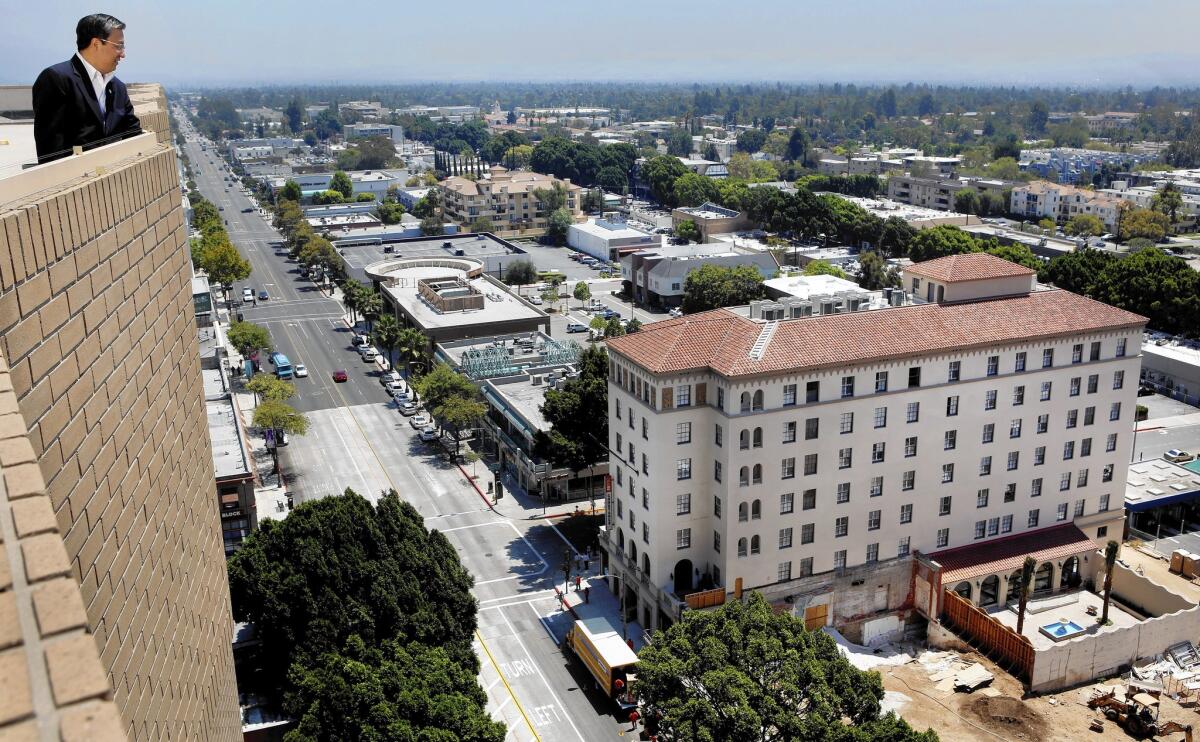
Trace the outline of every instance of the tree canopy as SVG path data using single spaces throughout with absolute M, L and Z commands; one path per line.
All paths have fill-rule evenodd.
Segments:
M 550 426 L 549 431 L 539 431 L 535 440 L 536 455 L 577 472 L 607 458 L 608 422 L 607 389 L 608 357 L 604 347 L 592 345 L 583 349 L 578 360 L 579 376 L 567 380 L 553 389 L 547 389 L 541 411 Z
M 759 593 L 750 593 L 748 600 L 731 602 L 714 611 L 693 611 L 663 632 L 656 632 L 653 643 L 640 650 L 637 678 L 631 690 L 647 707 L 648 729 L 664 738 L 685 742 L 707 742 L 721 740 L 833 740 L 839 742 L 937 742 L 934 731 L 918 732 L 892 713 L 880 716 L 883 685 L 879 673 L 859 671 L 841 655 L 834 640 L 826 633 L 806 631 L 801 620 L 786 613 L 776 613 Z
M 762 275 L 754 266 L 744 265 L 730 267 L 706 264 L 688 274 L 684 283 L 684 291 L 681 308 L 686 313 L 701 312 L 721 307 L 747 304 L 749 301 L 762 298 L 765 294 Z

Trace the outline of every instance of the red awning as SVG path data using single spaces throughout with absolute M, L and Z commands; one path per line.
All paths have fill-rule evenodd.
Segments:
M 1033 531 L 1001 539 L 946 550 L 928 555 L 930 559 L 942 567 L 941 584 L 949 589 L 958 581 L 985 575 L 1005 575 L 1020 569 L 1026 556 L 1032 556 L 1039 564 L 1095 551 L 1100 547 L 1072 523 Z

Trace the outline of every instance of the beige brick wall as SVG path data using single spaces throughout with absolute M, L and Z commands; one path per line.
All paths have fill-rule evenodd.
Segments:
M 191 297 L 189 257 L 173 148 L 164 143 L 160 148 L 25 203 L 0 205 L 0 352 L 11 368 L 10 379 L 83 602 L 90 628 L 130 739 L 233 739 L 241 736 L 231 650 L 232 624 Z M 164 102 L 157 86 L 138 86 L 137 105 L 142 121 L 169 143 Z

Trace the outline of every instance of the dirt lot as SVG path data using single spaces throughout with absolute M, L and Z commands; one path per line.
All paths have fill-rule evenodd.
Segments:
M 1086 702 L 1093 688 L 1103 685 L 1099 683 L 1054 694 L 1025 698 L 1022 684 L 987 658 L 972 653 L 960 655 L 963 659 L 983 664 L 995 677 L 991 685 L 1000 694 L 989 697 L 982 689 L 970 694 L 939 690 L 926 668 L 917 662 L 880 668 L 886 690 L 902 694 L 910 699 L 898 711 L 915 729 L 935 729 L 943 742 L 1009 740 L 1013 742 L 1072 742 L 1076 740 L 1131 740 L 1124 731 L 1107 722 L 1103 732 L 1089 731 L 1089 722 L 1103 715 L 1088 708 Z M 1200 714 L 1193 710 L 1183 708 L 1164 695 L 1160 721 L 1174 720 L 1183 723 L 1200 724 Z M 1182 733 L 1156 739 L 1162 740 L 1183 740 Z

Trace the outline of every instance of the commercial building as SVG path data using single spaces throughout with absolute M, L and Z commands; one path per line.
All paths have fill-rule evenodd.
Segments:
M 1033 271 L 985 254 L 971 254 L 914 264 L 903 273 L 910 301 L 899 307 L 759 322 L 723 309 L 647 325 L 637 333 L 608 341 L 612 492 L 600 541 L 606 568 L 634 615 L 649 629 L 677 621 L 684 609 L 718 605 L 753 588 L 811 626 L 836 625 L 858 640 L 900 632 L 914 587 L 912 554 L 970 567 L 966 598 L 988 606 L 998 599 L 995 587 L 1012 569 L 996 575 L 987 550 L 1021 537 L 1040 550 L 1051 532 L 1072 548 L 1059 552 L 1046 577 L 1058 586 L 1067 556 L 1091 554 L 1107 538 L 1121 534 L 1125 467 L 1131 448 L 1140 341 L 1145 318 L 1064 291 L 1037 286 Z
M 1019 169 L 1034 173 L 1043 178 L 1053 177 L 1058 183 L 1073 184 L 1081 181 L 1088 185 L 1092 183 L 1092 176 L 1106 166 L 1113 171 L 1131 170 L 1138 163 L 1162 160 L 1162 154 L 1155 152 L 1119 152 L 1062 147 L 1056 148 L 1021 150 Z
M 877 199 L 836 194 L 831 194 L 857 205 L 881 219 L 896 217 L 902 219 L 915 229 L 925 229 L 942 225 L 949 225 L 963 227 L 982 223 L 976 215 L 947 213 L 943 210 L 904 203 L 884 198 Z
M 724 244 L 706 245 L 661 246 L 625 254 L 621 258 L 621 272 L 624 292 L 637 303 L 658 307 L 676 307 L 682 303 L 687 274 L 706 265 L 726 267 L 751 266 L 758 270 L 764 279 L 773 277 L 779 272 L 779 266 L 772 254 L 758 251 L 742 251 Z
M 1140 114 L 1133 112 L 1110 112 L 1094 115 L 1084 116 L 1090 134 L 1105 136 L 1117 131 L 1126 130 L 1134 127 Z
M 409 173 L 403 170 L 391 171 L 379 170 L 375 171 L 352 171 L 347 173 L 352 183 L 352 196 L 364 193 L 374 194 L 376 201 L 384 200 L 390 187 L 401 188 L 409 177 Z M 295 174 L 290 178 L 300 186 L 303 198 L 310 198 L 316 194 L 328 189 L 334 173 Z M 281 190 L 289 178 L 271 178 L 270 185 L 274 192 Z
M 513 292 L 506 284 L 484 273 L 484 262 L 464 257 L 400 257 L 369 264 L 365 269 L 367 278 L 375 284 L 383 298 L 385 311 L 393 314 L 403 326 L 416 328 L 429 338 L 430 344 L 516 333 L 549 332 L 550 318 L 541 310 Z
M 621 252 L 662 244 L 662 236 L 634 226 L 617 214 L 613 213 L 600 218 L 592 218 L 582 223 L 571 225 L 568 230 L 568 246 L 603 261 L 617 260 Z
M 1047 218 L 1064 222 L 1077 215 L 1088 214 L 1098 217 L 1108 230 L 1115 230 L 1120 199 L 1110 194 L 1079 189 L 1072 186 L 1044 181 L 1037 181 L 1012 188 L 1010 212 L 1028 219 L 1037 220 Z
M 465 226 L 484 218 L 491 221 L 495 233 L 505 237 L 544 234 L 551 211 L 537 197 L 534 191 L 551 189 L 557 183 L 565 189 L 565 208 L 571 212 L 573 222 L 582 219 L 581 198 L 582 189 L 568 179 L 562 180 L 538 173 L 509 170 L 500 166 L 493 166 L 487 178 L 472 180 L 457 176 L 448 178 L 439 184 L 443 197 L 443 213 L 445 217 Z
M 576 366 L 581 348 L 574 340 L 557 341 L 542 332 L 506 335 L 440 343 L 434 357 L 447 363 L 476 382 L 489 409 L 485 424 L 486 435 L 495 447 L 501 466 L 526 492 L 543 498 L 547 503 L 603 497 L 605 477 L 608 470 L 607 458 L 580 472 L 558 467 L 536 455 L 535 442 L 538 432 L 549 432 L 550 426 L 540 411 L 547 391 L 578 375 Z
M 888 198 L 894 201 L 941 211 L 955 211 L 955 199 L 960 192 L 969 191 L 979 194 L 988 194 L 999 200 L 1004 198 L 1006 191 L 1014 186 L 1013 182 L 995 179 L 987 179 L 970 177 L 950 178 L 936 178 L 914 176 L 907 174 L 894 174 L 887 179 Z
M 396 144 L 402 144 L 404 140 L 403 126 L 374 123 L 360 123 L 343 126 L 343 135 L 348 142 L 356 139 L 374 137 L 384 137 Z
M 238 414 L 224 369 L 219 364 L 215 367 L 202 369 L 209 437 L 212 445 L 212 458 L 225 555 L 230 555 L 239 548 L 246 537 L 259 526 L 255 497 L 255 474 L 251 464 L 245 429 Z
M 743 213 L 709 202 L 696 207 L 680 207 L 672 210 L 671 219 L 673 228 L 677 228 L 681 222 L 691 220 L 700 231 L 701 242 L 709 242 L 711 235 L 719 233 L 730 233 L 750 229 L 755 225 Z
M 0 176 L 0 467 L 0 534 L 0 736 L 27 739 L 241 740 L 241 724 L 230 644 L 233 628 L 203 389 L 183 201 L 163 90 L 158 85 L 129 85 L 131 98 L 146 133 L 75 156 Z
M 1200 342 L 1184 338 L 1165 336 L 1158 332 L 1148 336 L 1142 344 L 1142 365 L 1140 373 L 1141 383 L 1160 393 L 1200 408 Z

